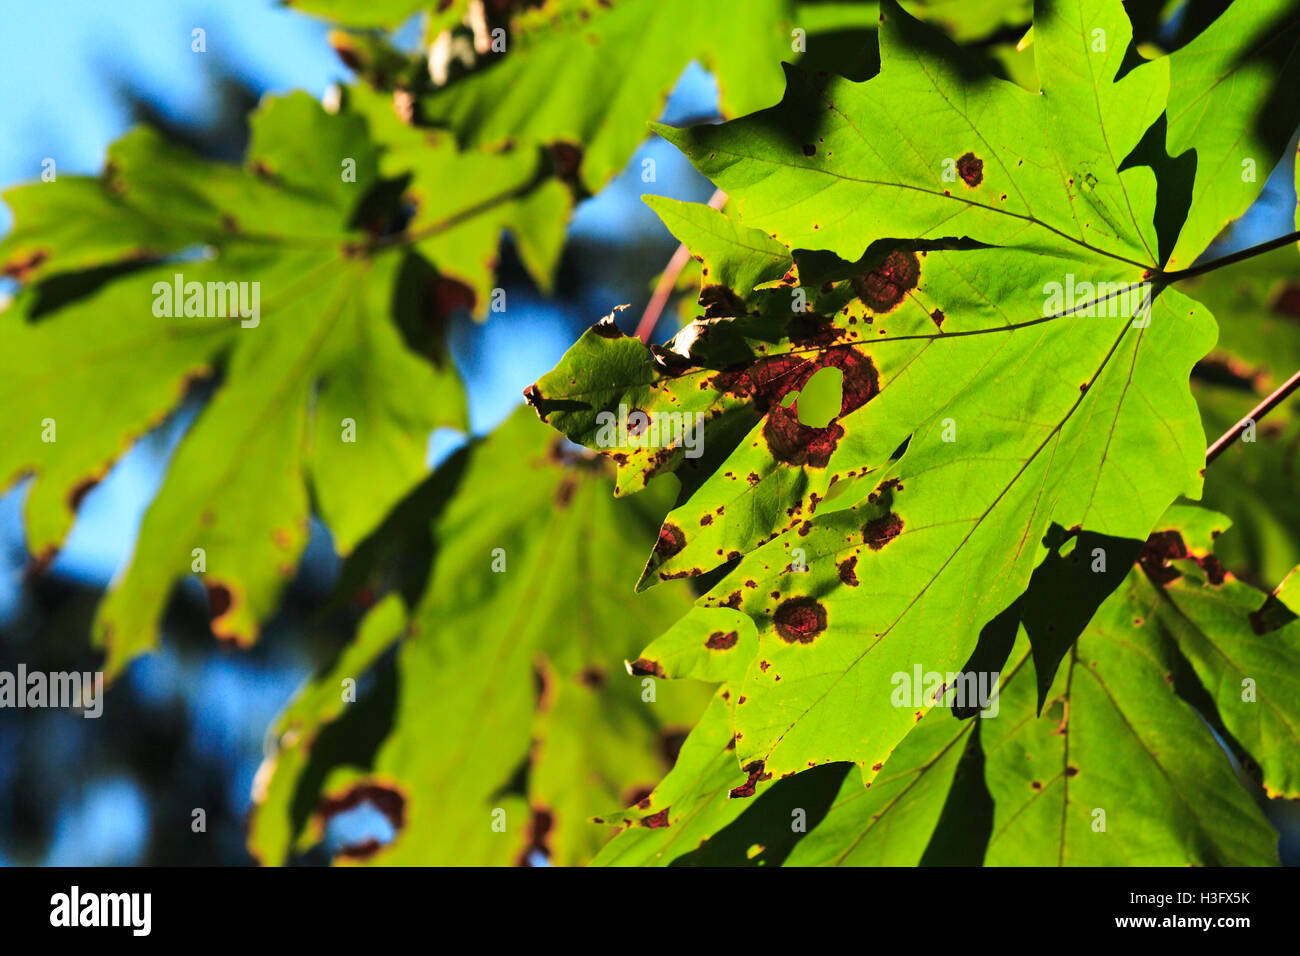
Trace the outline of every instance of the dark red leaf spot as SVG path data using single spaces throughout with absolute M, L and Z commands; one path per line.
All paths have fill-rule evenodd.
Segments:
M 230 608 L 233 602 L 232 592 L 224 585 L 218 582 L 210 581 L 204 581 L 208 600 L 210 618 L 214 620 L 225 614 Z
M 1219 560 L 1212 554 L 1208 554 L 1202 558 L 1197 558 L 1198 563 L 1204 571 L 1210 584 L 1214 586 L 1220 586 L 1225 580 L 1226 572 Z
M 662 563 L 682 551 L 686 543 L 685 535 L 679 527 L 670 523 L 666 523 L 661 527 L 654 551 L 655 557 Z
M 823 605 L 811 597 L 798 597 L 786 600 L 777 609 L 773 618 L 774 625 L 781 638 L 789 643 L 811 643 L 827 626 L 827 615 Z
M 664 808 L 657 813 L 650 814 L 650 817 L 641 817 L 641 826 L 648 827 L 652 830 L 661 830 L 668 825 L 668 806 L 664 806 Z
M 967 186 L 972 187 L 979 186 L 983 178 L 983 161 L 975 156 L 971 151 L 960 156 L 957 162 L 958 173 Z
M 38 249 L 31 252 L 25 257 L 16 258 L 6 263 L 3 268 L 3 276 L 19 282 L 26 282 L 39 267 L 49 258 L 48 250 Z
M 748 798 L 755 795 L 757 783 L 771 779 L 772 775 L 764 772 L 764 761 L 756 761 L 743 769 L 749 775 L 745 783 L 730 790 L 729 794 L 730 798 Z
M 855 570 L 858 558 L 857 555 L 852 555 L 837 565 L 839 579 L 845 584 L 849 586 L 855 587 L 859 585 L 859 581 L 856 575 Z
M 906 294 L 917 286 L 920 268 L 919 260 L 915 253 L 903 250 L 894 250 L 888 254 L 880 266 L 869 272 L 852 278 L 851 282 L 859 298 L 874 312 L 888 312 L 897 306 Z
M 878 551 L 884 547 L 901 533 L 903 526 L 902 520 L 896 514 L 890 513 L 865 523 L 862 530 L 864 542 L 874 551 Z
M 720 631 L 712 633 L 705 643 L 705 646 L 712 650 L 726 650 L 735 646 L 738 640 L 738 633 L 734 631 L 724 633 Z
M 896 478 L 891 478 L 881 482 L 874 491 L 868 495 L 868 503 L 875 503 L 881 495 L 890 492 L 903 490 L 903 486 L 900 480 Z
M 632 675 L 637 676 L 651 676 L 664 679 L 666 675 L 660 663 L 646 658 L 639 658 L 628 665 Z

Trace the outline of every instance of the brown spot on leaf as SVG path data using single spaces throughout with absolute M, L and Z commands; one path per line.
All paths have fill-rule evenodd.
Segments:
M 735 646 L 738 640 L 738 633 L 734 631 L 724 633 L 718 630 L 709 636 L 704 645 L 711 650 L 726 650 Z
M 646 658 L 638 658 L 629 665 L 630 673 L 635 676 L 651 676 L 662 679 L 667 678 L 660 662 L 650 660 Z
M 1154 533 L 1148 538 L 1139 555 L 1138 562 L 1154 581 L 1163 584 L 1179 576 L 1177 571 L 1168 568 L 1168 562 L 1188 558 L 1188 552 L 1182 536 L 1174 529 Z
M 686 541 L 683 531 L 677 526 L 671 523 L 665 522 L 660 531 L 654 550 L 654 555 L 660 563 L 674 556 L 684 549 Z
M 834 418 L 823 428 L 810 427 L 798 421 L 797 400 L 788 408 L 777 402 L 771 406 L 763 431 L 770 450 L 775 458 L 788 464 L 825 468 L 845 431 Z M 843 372 L 841 406 L 836 418 L 842 417 L 862 406 L 879 392 L 878 378 L 874 365 L 869 358 L 852 349 L 833 349 L 824 353 L 814 362 L 805 362 L 790 375 L 788 384 L 781 396 L 800 389 L 818 369 L 829 366 L 837 367 Z
M 25 257 L 18 257 L 7 262 L 2 269 L 4 277 L 25 283 L 32 275 L 49 257 L 48 251 L 43 249 L 31 250 Z
M 773 617 L 773 622 L 779 636 L 788 643 L 811 643 L 827 626 L 827 617 L 825 609 L 821 603 L 810 597 L 797 597 L 786 600 L 778 607 Z
M 845 584 L 849 586 L 855 587 L 859 585 L 859 581 L 856 575 L 855 570 L 858 558 L 857 555 L 852 555 L 837 565 L 839 579 Z
M 891 478 L 883 481 L 878 485 L 874 491 L 869 494 L 867 499 L 869 503 L 875 503 L 881 495 L 890 492 L 903 490 L 903 486 L 901 482 L 898 478 Z
M 1206 574 L 1207 579 L 1211 585 L 1217 586 L 1222 584 L 1225 580 L 1226 572 L 1222 565 L 1214 554 L 1208 554 L 1201 558 L 1196 559 Z
M 907 293 L 917 286 L 920 268 L 919 260 L 915 253 L 904 250 L 894 250 L 887 255 L 882 263 L 875 269 L 862 275 L 854 277 L 851 281 L 857 295 L 874 313 L 887 312 L 897 307 Z
M 230 589 L 220 582 L 208 580 L 204 582 L 207 595 L 209 608 L 209 615 L 212 620 L 218 619 L 229 611 L 233 603 L 233 597 Z
M 874 552 L 883 548 L 901 533 L 903 526 L 902 520 L 896 514 L 890 513 L 867 522 L 863 527 L 862 532 L 864 541 Z
M 970 151 L 958 158 L 957 165 L 958 172 L 961 178 L 966 185 L 973 188 L 981 184 L 983 177 L 983 161 L 977 157 Z
M 941 328 L 945 319 L 945 313 L 940 309 L 936 308 L 932 312 L 930 316 L 937 328 Z
M 642 818 L 640 822 L 642 826 L 653 829 L 658 828 L 665 828 L 669 826 L 669 821 L 668 817 L 670 808 L 664 808 L 664 809 L 652 815 Z
M 1214 586 L 1222 585 L 1226 577 L 1226 572 L 1219 560 L 1211 553 L 1200 555 L 1192 554 L 1178 531 L 1172 529 L 1153 533 L 1147 540 L 1139 554 L 1138 563 L 1151 581 L 1162 587 L 1182 576 L 1172 565 L 1173 561 L 1190 559 L 1196 562 L 1203 570 L 1209 583 Z
M 732 798 L 749 798 L 755 795 L 757 783 L 771 779 L 772 775 L 764 772 L 764 761 L 757 761 L 742 769 L 749 775 L 746 782 L 730 790 L 728 795 Z

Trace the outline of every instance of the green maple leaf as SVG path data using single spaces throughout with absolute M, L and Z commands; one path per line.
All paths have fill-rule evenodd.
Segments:
M 1179 665 L 1170 645 L 1143 627 L 1160 599 L 1136 570 L 1127 585 L 1104 604 L 1058 670 L 1042 718 L 1034 719 L 1036 704 L 1032 688 L 1016 683 L 1001 695 L 1002 714 L 982 727 L 986 779 L 996 810 L 985 861 L 986 865 L 1263 865 L 1276 862 L 1276 835 L 1249 793 L 1240 786 L 1209 729 L 1194 710 L 1176 696 L 1172 673 Z
M 643 122 L 654 116 L 686 65 L 695 59 L 716 71 L 725 110 L 739 115 L 764 103 L 780 82 L 775 65 L 791 53 L 792 0 L 719 0 L 705 5 L 691 0 L 626 0 L 587 16 L 566 9 L 550 30 L 528 32 L 514 39 L 508 54 L 485 68 L 422 98 L 421 107 L 430 121 L 448 126 L 465 145 L 491 145 L 505 142 L 568 143 L 581 149 L 581 179 L 590 191 L 597 191 L 625 162 L 645 136 Z M 719 28 L 743 20 L 745 30 Z M 635 62 L 635 71 L 622 68 Z
M 437 265 L 446 278 L 467 288 L 475 315 L 483 316 L 491 304 L 502 232 L 510 232 L 528 273 L 545 293 L 550 291 L 563 246 L 573 196 L 555 176 L 554 164 L 546 152 L 537 147 L 492 151 L 458 151 L 450 133 L 411 125 L 397 118 L 391 98 L 359 85 L 347 90 L 348 107 L 366 117 L 372 136 L 380 143 L 379 170 L 386 179 L 409 180 L 402 195 L 415 208 L 404 229 L 412 247 Z
M 1167 104 L 1170 63 L 1128 59 L 1130 25 L 1116 0 L 1078 0 L 1039 9 L 1034 40 L 1041 94 L 975 74 L 959 52 L 891 6 L 881 27 L 881 75 L 863 84 L 791 71 L 781 105 L 721 126 L 662 131 L 731 197 L 736 219 L 725 226 L 706 213 L 665 216 L 678 235 L 719 257 L 748 243 L 774 264 L 781 258 L 768 239 L 790 248 L 796 273 L 710 297 L 732 303 L 732 314 L 670 354 L 593 330 L 528 394 L 547 422 L 620 462 L 620 491 L 630 491 L 658 471 L 676 470 L 684 486 L 642 581 L 701 574 L 731 558 L 737 564 L 641 663 L 667 672 L 725 674 L 733 683 L 736 763 L 779 776 L 837 760 L 879 769 L 929 709 L 886 708 L 891 676 L 924 661 L 927 670 L 954 671 L 971 655 L 981 628 L 1014 606 L 1051 549 L 1053 527 L 1142 541 L 1175 497 L 1199 495 L 1205 438 L 1186 375 L 1215 341 L 1209 312 L 1162 281 L 1163 254 L 1177 235 L 1159 223 L 1155 170 L 1133 161 Z M 609 448 L 598 416 L 619 408 L 704 414 L 706 458 L 692 463 L 678 448 Z M 829 364 L 845 373 L 841 414 L 825 429 L 796 430 L 786 398 Z M 740 611 L 753 620 L 759 636 L 745 673 L 698 650 L 716 629 L 704 609 Z M 1045 294 L 1068 276 L 1092 283 L 1077 301 L 1045 305 Z M 1151 296 L 1116 307 L 1113 299 L 1154 280 Z M 749 285 L 737 259 L 724 273 Z M 775 326 L 781 296 L 793 315 Z M 796 280 L 807 305 L 790 309 Z
M 595 861 L 615 865 L 719 862 L 727 847 L 777 848 L 753 857 L 785 865 L 917 865 L 965 852 L 950 862 L 1026 865 L 1275 864 L 1274 837 L 1249 790 L 1241 787 L 1207 721 L 1247 766 L 1246 778 L 1274 796 L 1289 796 L 1295 783 L 1296 671 L 1300 664 L 1300 625 L 1281 597 L 1291 595 L 1284 585 L 1271 597 L 1224 574 L 1209 547 L 1227 525 L 1221 515 L 1177 505 L 1165 515 L 1118 590 L 1097 596 L 1095 605 L 1047 618 L 1053 628 L 1076 616 L 1081 633 L 1057 657 L 1045 658 L 1038 642 L 1049 637 L 1033 613 L 1033 590 L 1016 616 L 1004 616 L 977 668 L 997 668 L 997 686 L 983 719 L 931 709 L 881 766 L 850 770 L 824 809 L 806 810 L 806 831 L 785 848 L 792 812 L 818 803 L 815 795 L 787 793 L 789 778 L 773 782 L 761 768 L 750 777 L 731 759 L 733 696 L 727 690 L 686 741 L 678 764 L 645 803 L 607 819 L 625 827 Z M 1046 577 L 1042 597 L 1053 600 L 1081 583 Z M 702 676 L 710 665 L 678 659 L 680 675 Z M 680 626 L 650 647 L 680 643 Z M 997 643 L 1020 634 L 998 659 Z M 1071 574 L 1090 574 L 1076 563 Z
M 675 765 L 649 796 L 623 813 L 603 814 L 596 820 L 622 828 L 592 861 L 595 866 L 669 865 L 700 849 L 705 841 L 738 819 L 749 805 L 747 798 L 769 790 L 773 783 L 769 775 L 756 774 L 752 777 L 737 766 L 732 743 L 731 716 L 734 700 L 731 691 L 724 687 L 719 691 L 683 745 Z
M 329 809 L 375 787 L 401 794 L 400 833 L 373 860 L 384 863 L 512 864 L 535 844 L 558 866 L 586 862 L 609 834 L 588 820 L 664 773 L 663 738 L 696 722 L 709 693 L 703 685 L 659 683 L 654 701 L 645 701 L 643 681 L 626 673 L 623 660 L 690 605 L 684 589 L 644 595 L 629 608 L 627 593 L 645 543 L 653 536 L 656 491 L 646 501 L 614 502 L 601 464 L 580 456 L 571 459 L 529 413 L 520 411 L 487 439 L 452 458 L 398 509 L 356 560 L 382 570 L 378 554 L 429 555 L 409 572 L 410 615 L 396 594 L 373 608 L 355 646 L 302 692 L 276 725 L 277 752 L 267 769 L 250 845 L 261 860 L 278 863 L 318 841 Z M 358 679 L 391 651 L 394 687 L 372 677 L 378 693 L 346 709 L 336 703 L 343 677 Z M 358 578 L 347 571 L 344 582 L 372 585 L 373 572 Z M 505 810 L 505 831 L 493 829 L 493 810 Z M 579 594 L 567 582 L 581 580 Z
M 377 180 L 377 158 L 361 117 L 328 115 L 305 94 L 269 100 L 255 117 L 249 155 L 242 167 L 201 160 L 141 128 L 113 146 L 102 178 L 69 177 L 8 191 L 17 226 L 0 248 L 8 272 L 34 281 L 6 314 L 4 449 L 0 469 L 7 478 L 35 473 L 25 508 L 30 550 L 46 556 L 60 544 L 85 493 L 130 443 L 177 407 L 191 380 L 220 375 L 214 396 L 182 441 L 157 497 L 145 517 L 131 565 L 114 585 L 99 612 L 95 632 L 109 652 L 107 671 L 117 672 L 133 654 L 152 646 L 172 586 L 199 570 L 212 598 L 216 633 L 248 642 L 274 607 L 306 544 L 311 496 L 346 554 L 423 475 L 428 433 L 436 426 L 464 427 L 464 405 L 457 379 L 437 340 L 417 330 L 427 265 L 399 245 L 376 251 L 363 199 Z M 158 305 L 172 294 L 177 273 L 188 283 L 220 283 L 223 292 L 259 291 L 259 315 L 241 315 L 235 299 L 195 299 L 197 315 L 185 313 L 189 292 L 176 299 L 173 315 Z M 343 440 L 349 421 L 356 441 Z
M 1300 5 L 1291 0 L 1232 4 L 1206 30 L 1169 56 L 1171 85 L 1168 107 L 1167 147 L 1171 156 L 1194 150 L 1195 170 L 1187 219 L 1167 262 L 1168 268 L 1188 267 L 1229 222 L 1241 215 L 1258 196 L 1268 173 L 1282 157 L 1300 118 L 1300 99 L 1293 94 L 1300 81 Z
M 1294 583 L 1288 576 L 1272 596 L 1238 579 L 1224 569 L 1216 552 L 1218 535 L 1229 525 L 1225 518 L 1212 512 L 1175 506 L 1165 517 L 1140 558 L 1147 579 L 1131 576 L 1126 583 L 1132 603 L 1141 603 L 1146 610 L 1132 619 L 1131 626 L 1152 629 L 1187 660 L 1212 703 L 1196 700 L 1197 708 L 1217 715 L 1221 735 L 1230 735 L 1243 759 L 1253 765 L 1252 774 L 1270 797 L 1294 798 L 1300 794 L 1300 771 L 1291 756 L 1300 744 L 1300 625 L 1288 603 Z

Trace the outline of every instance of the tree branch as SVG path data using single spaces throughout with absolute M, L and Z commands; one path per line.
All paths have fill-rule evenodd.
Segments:
M 1190 278 L 1231 265 L 1295 242 L 1300 241 L 1300 230 L 1274 239 L 1259 245 L 1250 247 L 1217 259 L 1185 269 L 1161 274 L 1161 278 L 1166 282 L 1174 282 Z
M 1300 371 L 1297 371 L 1291 378 L 1268 396 L 1230 429 L 1221 436 L 1207 449 L 1206 456 L 1207 465 L 1238 438 L 1251 422 L 1256 422 L 1277 406 L 1300 387 Z

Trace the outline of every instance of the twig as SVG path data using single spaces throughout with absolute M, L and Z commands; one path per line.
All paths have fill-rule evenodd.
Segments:
M 1269 241 L 1208 262 L 1185 269 L 1162 274 L 1161 278 L 1166 282 L 1174 282 L 1204 274 L 1296 242 L 1300 240 L 1300 230 Z
M 648 344 L 660 317 L 674 289 L 677 279 L 690 257 L 690 253 L 685 244 L 680 244 L 673 255 L 661 276 L 652 296 L 637 326 L 635 334 L 643 343 Z M 723 190 L 717 189 L 708 201 L 708 206 L 718 210 L 727 202 L 727 196 Z
M 1211 462 L 1228 446 L 1235 442 L 1250 423 L 1258 421 L 1300 387 L 1300 371 L 1297 371 L 1291 378 L 1268 396 L 1230 429 L 1221 436 L 1207 449 L 1206 456 L 1207 465 Z

